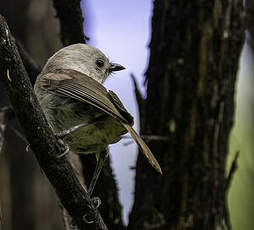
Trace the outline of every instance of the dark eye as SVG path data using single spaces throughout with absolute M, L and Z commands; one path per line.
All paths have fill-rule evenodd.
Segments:
M 104 66 L 104 61 L 99 59 L 100 60 L 96 60 L 96 65 L 101 68 L 102 67 Z

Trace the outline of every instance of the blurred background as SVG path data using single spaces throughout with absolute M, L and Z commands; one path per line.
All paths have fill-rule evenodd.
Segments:
M 152 12 L 152 1 L 141 0 L 137 1 L 131 0 L 127 1 L 107 0 L 106 4 L 101 0 L 87 0 L 82 3 L 85 20 L 85 33 L 90 39 L 89 44 L 96 46 L 108 56 L 110 60 L 122 64 L 127 69 L 110 77 L 105 84 L 107 88 L 111 89 L 117 93 L 128 110 L 135 118 L 135 128 L 137 131 L 139 126 L 138 113 L 130 73 L 134 73 L 138 80 L 141 91 L 145 93 L 144 74 L 148 65 L 151 16 Z M 246 41 L 242 52 L 238 77 L 236 104 L 235 125 L 231 135 L 230 154 L 228 160 L 229 167 L 235 154 L 239 149 L 240 153 L 238 161 L 239 166 L 235 174 L 229 193 L 229 205 L 233 230 L 254 230 L 254 198 L 253 194 L 254 190 L 254 143 L 252 139 L 254 132 L 254 97 L 253 84 L 254 62 L 252 51 Z M 36 62 L 43 65 L 48 57 L 60 48 L 58 23 L 54 16 L 54 11 L 50 0 L 20 0 L 15 2 L 20 7 L 15 7 L 17 12 L 12 8 L 13 2 L 11 0 L 0 5 L 0 11 L 7 19 L 11 29 L 22 42 Z M 29 183 L 34 185 L 34 190 L 45 195 L 45 200 L 38 202 L 40 196 L 28 196 L 27 201 L 37 203 L 37 209 L 46 210 L 46 206 L 50 209 L 54 208 L 58 209 L 58 203 L 51 204 L 52 200 L 56 199 L 51 189 L 47 188 L 47 183 L 38 168 L 37 164 L 28 153 L 16 157 L 14 161 L 9 159 L 15 150 L 5 147 L 5 154 L 0 154 L 0 202 L 4 219 L 10 223 L 6 223 L 7 229 L 11 229 L 10 213 L 15 211 L 10 202 L 10 187 L 17 185 L 12 194 L 18 200 L 21 194 L 19 185 L 14 181 L 20 181 L 24 177 L 30 175 Z M 128 214 L 132 206 L 135 171 L 129 168 L 135 166 L 137 146 L 126 139 L 114 145 L 110 146 L 112 162 L 120 193 L 120 199 L 124 208 L 124 221 L 128 223 Z M 9 173 L 10 168 L 18 169 L 14 164 L 21 165 L 25 164 L 34 165 L 30 171 L 24 171 L 24 165 L 21 172 Z M 59 217 L 52 217 L 52 222 L 56 222 L 55 229 L 58 229 Z M 9 138 L 17 138 L 16 134 L 11 132 Z M 53 229 L 52 225 L 47 227 L 44 224 L 43 229 Z M 44 212 L 41 216 L 48 217 L 48 213 Z M 21 18 L 18 26 L 16 16 Z M 26 142 L 19 144 L 25 148 Z M 44 218 L 42 218 L 36 222 L 43 222 Z M 20 15 L 20 8 L 24 9 Z

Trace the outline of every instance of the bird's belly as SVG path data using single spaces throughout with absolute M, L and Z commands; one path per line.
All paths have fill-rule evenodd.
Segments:
M 119 121 L 102 111 L 98 109 L 91 105 L 82 103 L 75 103 L 63 106 L 56 108 L 50 112 L 51 116 L 49 116 L 49 122 L 55 133 L 72 128 L 72 127 L 80 124 L 86 122 L 89 124 L 76 130 L 67 135 L 63 139 L 69 146 L 72 151 L 78 153 L 83 153 L 83 154 L 100 152 L 107 146 L 111 143 L 115 141 L 120 136 L 127 132 L 125 128 L 121 124 Z
M 75 152 L 80 153 L 87 153 L 100 152 L 107 146 L 115 140 L 121 135 L 125 133 L 127 133 L 126 132 L 122 125 L 117 121 L 113 118 L 112 118 L 108 116 L 101 120 L 89 125 L 79 129 L 75 131 L 71 134 L 65 137 L 64 141 L 69 144 L 70 148 Z

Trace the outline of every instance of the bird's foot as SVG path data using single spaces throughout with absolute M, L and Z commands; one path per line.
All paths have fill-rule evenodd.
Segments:
M 60 158 L 64 156 L 69 153 L 70 149 L 68 144 L 65 143 L 62 139 L 58 139 L 58 143 L 64 148 L 60 148 L 64 150 L 63 151 L 59 156 L 58 154 L 57 158 Z
M 95 206 L 96 210 L 101 204 L 102 203 L 100 198 L 98 197 L 95 197 L 91 198 L 92 201 Z
M 84 216 L 83 214 L 83 220 L 86 224 L 90 224 L 94 223 L 94 220 L 90 219 L 92 220 L 88 220 L 91 218 L 89 218 L 89 214 L 85 214 Z
M 92 203 L 96 206 L 93 208 L 97 209 L 100 205 L 101 203 L 101 199 L 98 197 L 95 197 L 91 198 Z M 86 224 L 90 224 L 94 223 L 94 219 L 93 221 L 89 214 L 84 214 L 83 216 L 83 220 Z

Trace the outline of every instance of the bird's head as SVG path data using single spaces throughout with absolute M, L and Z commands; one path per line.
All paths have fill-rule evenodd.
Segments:
M 94 79 L 101 83 L 105 81 L 109 74 L 113 72 L 118 71 L 125 69 L 122 65 L 115 63 L 111 63 L 105 55 L 98 49 L 92 46 L 84 44 L 74 44 L 61 49 L 52 56 L 48 61 L 44 67 L 42 72 L 44 73 L 53 71 L 57 69 L 72 69 L 81 72 Z

